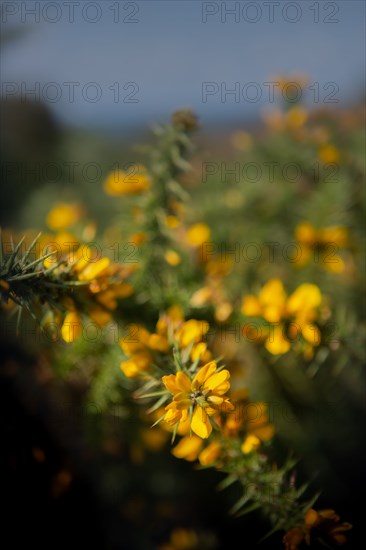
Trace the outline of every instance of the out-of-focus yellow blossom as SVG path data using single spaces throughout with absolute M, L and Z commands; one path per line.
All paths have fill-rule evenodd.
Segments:
M 212 294 L 213 292 L 211 288 L 207 287 L 203 287 L 199 289 L 198 289 L 192 296 L 190 300 L 190 304 L 195 307 L 200 307 L 209 303 L 210 299 L 212 298 Z
M 307 122 L 308 118 L 308 112 L 303 107 L 299 106 L 294 106 L 289 109 L 286 114 L 286 120 L 287 126 L 291 129 L 295 129 L 300 128 Z
M 54 266 L 66 255 L 76 249 L 79 245 L 79 243 L 75 236 L 70 233 L 63 231 L 61 231 L 55 235 L 42 235 L 39 240 L 40 252 L 41 257 L 54 251 L 54 254 L 53 254 L 44 260 L 44 267 L 47 269 Z
M 129 244 L 131 243 L 136 245 L 138 246 L 144 243 L 144 241 L 145 243 L 147 238 L 145 233 L 141 232 L 137 232 L 130 235 L 129 235 L 127 240 Z
M 209 417 L 214 415 L 219 411 L 230 411 L 234 408 L 226 394 L 230 387 L 229 379 L 230 375 L 229 371 L 225 369 L 217 372 L 217 364 L 213 361 L 201 367 L 191 381 L 188 375 L 181 371 L 175 375 L 163 376 L 162 381 L 168 391 L 172 394 L 173 398 L 172 402 L 165 408 L 166 412 L 164 419 L 169 425 L 174 425 L 185 419 L 189 410 L 192 410 L 191 424 L 191 428 L 194 433 L 203 439 L 208 438 L 212 431 L 212 427 Z
M 307 283 L 300 285 L 288 298 L 281 281 L 273 278 L 264 285 L 258 295 L 248 295 L 244 297 L 242 305 L 242 313 L 247 316 L 263 318 L 267 323 L 265 327 L 260 327 L 260 333 L 257 337 L 258 342 L 264 340 L 265 346 L 270 353 L 277 355 L 289 352 L 293 341 L 296 346 L 299 342 L 299 338 L 303 338 L 303 352 L 320 344 L 321 336 L 318 328 L 314 322 L 318 316 L 318 310 L 322 301 L 322 296 L 320 290 L 316 285 Z
M 214 307 L 214 312 L 215 318 L 219 323 L 227 321 L 233 311 L 233 307 L 227 298 L 224 285 L 222 283 L 223 279 L 233 270 L 233 263 L 231 259 L 223 259 L 217 256 L 216 255 L 204 262 L 204 268 L 206 272 L 206 277 L 205 279 L 206 285 L 194 292 L 190 300 L 190 304 L 194 307 L 201 307 L 211 305 Z
M 302 528 L 300 527 L 294 527 L 286 533 L 284 537 L 283 536 L 283 541 L 285 545 L 285 550 L 298 550 L 300 546 L 304 540 L 304 533 Z
M 286 112 L 276 108 L 264 111 L 263 118 L 266 125 L 274 132 L 282 132 L 288 130 L 293 136 L 304 135 L 298 132 L 303 129 L 309 118 L 309 113 L 305 108 L 299 105 L 296 105 L 289 108 Z
M 319 150 L 319 159 L 325 164 L 335 164 L 339 162 L 340 160 L 340 151 L 334 146 L 330 144 L 327 144 L 322 146 Z
M 167 263 L 172 266 L 176 266 L 180 264 L 181 262 L 181 258 L 177 252 L 171 249 L 170 249 L 165 252 L 164 257 Z
M 289 76 L 281 75 L 277 75 L 270 77 L 269 81 L 274 83 L 273 86 L 275 90 L 285 98 L 291 95 L 292 91 L 297 97 L 299 91 L 303 92 L 305 87 L 309 84 L 309 78 L 306 74 L 302 74 L 298 74 L 288 75 Z
M 211 230 L 206 224 L 202 223 L 198 223 L 189 227 L 186 233 L 186 240 L 188 245 L 192 247 L 199 247 L 203 244 L 210 241 L 211 237 Z
M 167 227 L 171 229 L 174 229 L 180 226 L 182 222 L 181 221 L 177 216 L 171 215 L 167 215 L 164 220 Z
M 102 327 L 106 326 L 107 324 L 111 322 L 112 318 L 112 315 L 107 311 L 101 308 L 95 307 L 91 307 L 88 311 L 88 316 L 94 321 L 97 326 Z
M 47 215 L 46 222 L 49 228 L 55 231 L 59 231 L 67 228 L 73 225 L 78 222 L 81 218 L 83 214 L 83 210 L 79 204 L 73 203 L 59 202 L 51 209 Z
M 208 330 L 209 326 L 207 322 L 193 319 L 184 322 L 183 313 L 180 307 L 176 306 L 172 306 L 166 313 L 160 317 L 156 325 L 156 333 L 151 333 L 140 325 L 129 325 L 129 337 L 123 337 L 120 341 L 120 345 L 125 354 L 131 356 L 127 360 L 122 362 L 120 367 L 127 377 L 135 377 L 148 369 L 153 360 L 153 355 L 155 352 L 162 353 L 166 353 L 174 343 L 181 349 L 190 347 L 190 357 L 193 361 L 198 360 L 202 361 L 210 359 L 210 353 L 208 352 L 206 343 L 201 341 Z M 135 355 L 137 352 L 137 362 L 135 362 Z M 168 337 L 172 338 L 171 343 Z M 144 353 L 141 359 L 141 352 Z
M 248 433 L 241 447 L 242 453 L 247 454 L 258 448 L 262 442 L 270 441 L 273 437 L 275 432 L 275 429 L 273 425 L 269 423 L 269 419 L 267 413 L 267 406 L 263 403 L 260 402 L 251 404 L 251 408 L 252 410 L 255 406 L 256 414 L 255 418 L 249 418 L 246 413 L 246 418 L 245 427 Z
M 152 362 L 153 356 L 147 351 L 139 351 L 132 356 L 133 357 L 123 362 L 119 365 L 121 369 L 127 378 L 134 378 L 141 375 L 144 372 L 148 370 Z
M 157 428 L 155 429 L 147 428 L 142 430 L 141 435 L 142 440 L 145 446 L 148 450 L 153 452 L 160 451 L 167 441 L 170 435 L 165 431 L 161 429 Z
M 170 541 L 166 544 L 159 546 L 159 550 L 195 550 L 199 548 L 199 539 L 197 535 L 194 531 L 190 530 L 182 529 L 178 528 L 173 530 L 170 537 Z
M 251 150 L 253 144 L 253 140 L 251 136 L 248 132 L 242 131 L 236 131 L 231 137 L 231 142 L 234 148 L 240 151 L 242 151 L 246 152 Z
M 94 262 L 89 262 L 79 274 L 79 281 L 90 281 L 96 278 L 102 274 L 110 265 L 110 261 L 108 257 L 104 257 Z
M 172 449 L 172 453 L 176 458 L 180 458 L 189 461 L 195 461 L 197 458 L 202 448 L 203 444 L 203 440 L 199 437 L 195 435 L 183 437 L 176 446 Z
M 215 308 L 215 319 L 219 322 L 223 322 L 227 321 L 233 311 L 233 307 L 231 303 L 229 302 L 220 302 Z
M 222 447 L 219 441 L 213 441 L 203 450 L 202 450 L 198 456 L 199 463 L 203 466 L 207 466 L 213 463 L 217 460 L 220 455 Z
M 61 329 L 61 334 L 64 341 L 68 343 L 73 342 L 81 336 L 83 328 L 79 315 L 76 311 L 71 311 L 66 314 Z
M 242 306 L 242 311 L 245 315 L 252 316 L 260 316 L 270 322 L 277 322 L 285 315 L 286 309 L 286 293 L 284 289 L 283 284 L 279 279 L 271 279 L 264 285 L 257 296 L 253 295 L 245 295 Z
M 336 252 L 347 245 L 348 237 L 348 231 L 346 227 L 342 226 L 334 226 L 317 229 L 308 222 L 304 222 L 296 227 L 295 232 L 295 236 L 301 247 L 301 254 L 295 264 L 300 267 L 312 261 L 317 264 L 319 264 L 330 272 L 337 273 L 344 271 L 345 267 L 344 261 Z
M 208 321 L 203 321 L 191 319 L 182 324 L 175 332 L 174 335 L 175 338 L 178 343 L 179 347 L 183 348 L 189 346 L 192 342 L 196 343 L 200 342 L 208 331 L 209 327 Z
M 245 439 L 241 447 L 243 454 L 247 454 L 257 449 L 260 445 L 260 439 L 256 436 L 252 434 L 249 434 Z
M 213 257 L 205 263 L 205 270 L 208 277 L 215 280 L 221 280 L 232 272 L 233 268 L 233 262 L 231 258 L 224 259 L 219 257 Z
M 116 170 L 110 173 L 104 183 L 104 189 L 106 193 L 112 196 L 137 195 L 145 192 L 149 190 L 151 186 L 151 180 L 144 166 L 138 164 L 137 170 L 130 173 L 128 173 L 122 170 Z
M 283 539 L 285 546 L 285 550 L 298 550 L 304 541 L 308 547 L 314 542 L 318 540 L 327 545 L 343 546 L 347 541 L 345 533 L 352 529 L 352 525 L 347 522 L 340 523 L 340 517 L 334 510 L 328 509 L 317 511 L 313 509 L 309 509 L 305 514 L 304 521 L 302 525 L 294 527 L 286 533 Z

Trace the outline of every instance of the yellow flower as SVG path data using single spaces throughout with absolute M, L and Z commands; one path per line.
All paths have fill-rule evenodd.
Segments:
M 202 466 L 207 466 L 211 464 L 216 461 L 219 456 L 221 452 L 221 444 L 217 441 L 213 441 L 202 451 L 200 453 L 198 457 L 199 461 Z
M 315 322 L 318 316 L 318 310 L 322 302 L 322 296 L 319 288 L 313 284 L 305 283 L 300 285 L 288 298 L 281 280 L 272 279 L 264 285 L 258 295 L 248 295 L 244 297 L 241 310 L 244 315 L 257 317 L 261 317 L 267 322 L 267 326 L 261 327 L 260 336 L 256 336 L 256 342 L 264 341 L 265 348 L 274 355 L 286 354 L 291 348 L 293 342 L 295 347 L 301 337 L 303 353 L 309 351 L 307 344 L 311 347 L 319 345 L 321 340 L 321 334 Z
M 44 255 L 53 252 L 55 253 L 44 260 L 44 267 L 47 268 L 55 266 L 59 262 L 63 256 L 78 245 L 77 239 L 71 234 L 65 231 L 61 231 L 55 235 L 43 235 L 40 240 L 41 254 Z M 72 251 L 70 255 L 73 255 Z
M 188 461 L 195 461 L 197 458 L 202 448 L 203 442 L 201 438 L 195 435 L 187 436 L 182 438 L 176 446 L 172 449 L 172 453 L 176 458 L 180 458 L 184 459 Z
M 312 259 L 314 263 L 318 263 L 323 267 L 329 271 L 336 273 L 342 272 L 345 268 L 345 264 L 337 252 L 339 248 L 343 248 L 347 245 L 348 235 L 347 228 L 340 226 L 334 226 L 318 229 L 314 228 L 309 222 L 304 222 L 296 227 L 295 232 L 295 236 L 301 247 L 301 255 L 295 262 L 298 266 L 302 266 L 308 263 Z
M 285 550 L 298 550 L 300 546 L 304 539 L 304 534 L 303 530 L 299 527 L 295 527 L 286 533 L 284 537 L 283 536 L 283 541 L 285 545 Z
M 256 436 L 252 434 L 249 434 L 245 439 L 241 447 L 241 452 L 242 450 L 243 454 L 248 454 L 259 447 L 260 445 L 260 439 Z
M 274 425 L 269 423 L 269 419 L 267 413 L 267 408 L 266 404 L 261 402 L 257 402 L 252 405 L 256 407 L 256 413 L 257 413 L 255 418 L 247 419 L 246 428 L 250 435 L 254 435 L 256 437 L 262 442 L 270 441 L 273 438 L 275 431 Z
M 177 342 L 180 348 L 188 347 L 192 342 L 199 342 L 204 336 L 208 332 L 209 324 L 205 321 L 200 321 L 193 319 L 187 320 L 189 321 L 184 322 L 182 326 L 176 330 L 174 335 Z
M 195 291 L 190 300 L 190 304 L 195 307 L 200 307 L 208 303 L 208 302 L 212 296 L 212 289 L 208 287 L 203 287 Z
M 159 550 L 191 550 L 198 549 L 199 545 L 199 540 L 197 535 L 194 531 L 178 528 L 173 530 L 171 534 L 169 543 L 159 546 Z
M 282 282 L 278 279 L 271 279 L 264 285 L 259 293 L 258 297 L 251 295 L 245 297 L 242 306 L 242 311 L 245 315 L 254 316 L 261 316 L 269 322 L 278 322 L 284 314 L 286 306 L 286 294 Z
M 340 518 L 334 510 L 329 509 L 318 511 L 310 508 L 305 514 L 304 523 L 293 528 L 285 534 L 283 541 L 285 544 L 285 550 L 298 550 L 304 540 L 308 546 L 312 546 L 313 541 L 320 541 L 328 547 L 336 545 L 337 546 L 343 546 L 347 541 L 345 534 L 348 530 L 352 529 L 352 525 L 347 522 L 340 523 Z
M 119 343 L 123 351 L 126 355 L 132 355 L 135 351 L 140 351 L 147 347 L 147 344 L 150 337 L 150 333 L 142 326 L 137 324 L 130 324 L 127 329 L 127 335 L 121 338 Z
M 89 317 L 100 327 L 103 327 L 109 323 L 112 319 L 112 317 L 110 313 L 101 308 L 95 307 L 93 307 L 88 310 Z
M 152 355 L 147 351 L 139 351 L 132 356 L 133 357 L 123 362 L 119 365 L 121 369 L 127 378 L 134 378 L 140 375 L 147 370 L 150 366 L 153 359 Z
M 169 436 L 167 432 L 161 429 L 152 429 L 149 428 L 142 430 L 141 435 L 143 441 L 146 448 L 150 451 L 156 452 L 160 450 L 166 443 Z
M 166 412 L 164 420 L 171 425 L 177 424 L 186 415 L 182 414 L 190 410 L 192 414 L 191 421 L 191 429 L 195 434 L 204 439 L 208 438 L 212 431 L 212 427 L 209 417 L 217 413 L 217 411 L 228 411 L 233 410 L 233 406 L 225 395 L 230 387 L 229 379 L 230 375 L 229 371 L 225 369 L 217 372 L 217 364 L 213 361 L 203 366 L 191 380 L 188 375 L 180 371 L 175 375 L 164 376 L 162 380 L 166 388 L 173 396 L 173 401 L 165 408 Z
M 165 252 L 164 257 L 167 263 L 172 266 L 176 266 L 180 264 L 181 262 L 181 258 L 177 252 L 171 249 L 170 249 Z
M 82 216 L 82 210 L 81 206 L 75 203 L 71 203 L 59 202 L 50 210 L 47 216 L 46 221 L 49 228 L 56 231 L 62 230 L 71 226 L 75 224 Z
M 180 226 L 181 224 L 181 222 L 177 216 L 171 215 L 167 215 L 164 220 L 167 227 L 171 229 L 174 229 Z
M 287 301 L 287 312 L 291 315 L 295 316 L 297 320 L 301 320 L 304 322 L 313 320 L 316 315 L 316 309 L 321 305 L 322 299 L 320 290 L 315 284 L 304 283 L 298 287 L 290 296 Z
M 325 164 L 335 164 L 339 162 L 340 158 L 340 153 L 338 149 L 334 146 L 329 144 L 322 146 L 319 151 L 319 157 L 321 161 Z
M 103 257 L 95 262 L 91 262 L 86 265 L 79 275 L 79 281 L 90 281 L 96 278 L 102 274 L 109 267 L 110 263 L 109 258 Z
M 64 341 L 68 343 L 73 342 L 79 338 L 82 333 L 82 325 L 80 319 L 78 315 L 75 311 L 71 311 L 66 314 L 61 329 L 61 334 Z
M 294 106 L 287 111 L 286 118 L 289 128 L 294 129 L 302 127 L 306 122 L 308 118 L 308 113 L 303 107 L 299 106 Z
M 193 225 L 188 229 L 186 234 L 186 238 L 188 245 L 193 247 L 197 247 L 201 246 L 204 242 L 209 242 L 211 237 L 211 233 L 210 229 L 206 224 L 202 223 L 198 223 Z
M 223 302 L 219 304 L 218 304 L 215 309 L 215 319 L 220 322 L 225 322 L 230 316 L 233 310 L 233 309 L 232 305 L 228 302 Z
M 112 196 L 137 195 L 146 192 L 151 187 L 151 180 L 144 166 L 138 164 L 137 169 L 137 173 L 134 171 L 128 173 L 122 170 L 115 170 L 108 176 L 104 184 L 104 189 L 106 193 Z
M 191 359 L 193 362 L 197 360 L 198 359 L 202 361 L 207 362 L 209 361 L 211 357 L 211 353 L 210 352 L 207 348 L 207 344 L 204 342 L 199 342 L 195 344 L 194 344 L 191 351 L 190 355 Z

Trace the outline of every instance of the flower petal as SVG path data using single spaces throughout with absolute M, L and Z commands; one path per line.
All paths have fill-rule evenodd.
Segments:
M 193 461 L 197 458 L 200 451 L 202 447 L 203 443 L 202 439 L 197 436 L 193 435 L 191 436 L 187 436 L 182 438 L 176 446 L 171 451 L 174 456 L 178 458 L 183 458 L 189 461 Z
M 227 381 L 230 377 L 230 372 L 226 369 L 214 374 L 207 378 L 204 384 L 204 389 L 212 390 L 216 393 L 220 393 L 215 390 L 221 390 L 223 394 L 229 389 L 230 385 Z
M 197 373 L 193 379 L 192 384 L 192 388 L 195 389 L 199 388 L 206 380 L 209 377 L 216 371 L 217 367 L 217 365 L 215 361 L 211 361 L 202 367 Z
M 214 395 L 212 395 L 207 398 L 207 401 L 215 405 L 220 405 L 222 404 L 224 400 L 223 397 L 218 396 Z
M 176 384 L 178 389 L 184 392 L 190 392 L 191 390 L 191 382 L 189 377 L 184 373 L 180 371 L 176 373 Z
M 202 466 L 205 466 L 210 464 L 214 462 L 218 457 L 220 455 L 221 447 L 220 443 L 216 441 L 214 441 L 208 445 L 199 455 L 199 461 Z
M 169 392 L 170 391 L 172 393 L 176 393 L 179 391 L 177 387 L 176 380 L 176 376 L 172 374 L 171 375 L 165 376 L 162 377 L 162 381 L 165 386 Z
M 207 439 L 212 431 L 212 426 L 206 412 L 202 407 L 196 406 L 192 418 L 191 427 L 193 432 L 197 435 L 203 439 Z

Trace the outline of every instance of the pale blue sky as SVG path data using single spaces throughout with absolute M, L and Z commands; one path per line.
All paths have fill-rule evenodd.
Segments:
M 38 81 L 42 90 L 46 83 L 56 82 L 61 99 L 50 106 L 63 122 L 80 126 L 114 126 L 135 121 L 145 123 L 166 116 L 178 107 L 189 106 L 195 109 L 203 122 L 218 120 L 240 120 L 257 115 L 268 102 L 267 88 L 262 86 L 270 76 L 283 73 L 304 72 L 309 74 L 312 82 L 318 82 L 321 102 L 333 88 L 321 89 L 330 81 L 340 88 L 333 96 L 344 102 L 360 97 L 364 90 L 365 74 L 365 2 L 349 0 L 334 2 L 304 0 L 296 2 L 273 2 L 274 19 L 271 23 L 268 4 L 259 1 L 260 11 L 255 12 L 248 2 L 226 2 L 227 9 L 239 4 L 238 21 L 228 14 L 226 24 L 220 20 L 224 15 L 221 2 L 147 0 L 127 3 L 106 0 L 92 3 L 81 0 L 75 4 L 74 22 L 69 22 L 69 8 L 60 0 L 61 11 L 57 12 L 50 2 L 40 2 L 41 10 L 48 4 L 47 12 L 40 12 L 40 23 L 35 23 L 32 15 L 21 12 L 21 4 L 33 5 L 37 2 L 1 2 L 7 11 L 3 28 L 12 25 L 30 28 L 20 40 L 11 42 L 3 48 L 1 59 L 1 75 L 3 83 L 16 82 L 20 89 L 22 81 L 31 88 Z M 238 102 L 230 95 L 225 103 L 220 100 L 220 87 L 233 88 L 238 81 L 241 94 Z M 219 91 L 202 102 L 202 82 L 216 82 Z M 262 92 L 262 101 L 249 102 L 246 95 L 256 90 L 244 87 L 250 82 L 256 82 Z M 74 103 L 69 101 L 69 89 L 65 82 L 76 82 Z M 99 10 L 100 20 L 94 23 L 83 20 L 82 10 L 88 5 L 86 16 L 93 20 Z M 92 98 L 98 89 L 102 97 L 94 103 L 82 96 L 82 90 Z M 201 12 L 218 11 L 203 22 Z M 47 88 L 50 98 L 57 90 L 51 86 Z M 117 86 L 116 81 L 119 87 L 119 101 L 114 102 Z M 295 18 L 301 13 L 300 20 L 292 23 L 287 20 Z M 136 103 L 123 102 L 129 95 Z M 313 102 L 314 92 L 309 92 L 308 101 Z M 319 9 L 319 22 L 315 21 L 317 15 L 313 9 Z M 123 86 L 130 82 L 136 83 L 124 90 Z M 137 23 L 129 23 L 123 19 L 136 19 Z M 62 14 L 56 23 L 49 22 Z M 94 81 L 98 86 L 85 86 Z M 257 22 L 248 22 L 257 17 Z M 332 19 L 339 22 L 326 22 Z

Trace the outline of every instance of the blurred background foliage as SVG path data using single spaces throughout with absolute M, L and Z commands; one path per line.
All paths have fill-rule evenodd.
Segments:
M 293 126 L 286 124 L 286 113 L 295 107 L 283 105 L 275 120 L 267 114 L 262 125 L 213 135 L 201 128 L 189 171 L 179 180 L 190 197 L 186 211 L 187 223 L 203 222 L 211 228 L 211 249 L 224 265 L 228 258 L 232 265 L 222 285 L 231 310 L 227 316 L 218 313 L 217 304 L 187 305 L 193 294 L 203 283 L 197 256 L 196 282 L 179 267 L 188 287 L 170 289 L 173 294 L 167 301 L 184 303 L 191 317 L 209 319 L 213 328 L 212 347 L 224 356 L 235 380 L 249 388 L 252 399 L 268 403 L 277 434 L 273 447 L 280 464 L 291 454 L 300 460 L 296 467 L 299 482 L 311 481 L 312 493 L 321 488 L 320 507 L 334 507 L 343 518 L 354 523 L 354 541 L 363 523 L 359 503 L 363 499 L 360 479 L 363 475 L 364 357 L 362 346 L 365 329 L 363 314 L 363 135 L 360 125 L 362 107 L 309 113 Z M 252 546 L 270 527 L 259 514 L 233 519 L 227 513 L 239 495 L 236 487 L 220 493 L 215 488 L 223 475 L 210 470 L 200 471 L 170 455 L 170 444 L 164 434 L 154 435 L 140 405 L 133 400 L 134 381 L 124 377 L 118 366 L 122 358 L 115 330 L 94 342 L 83 337 L 73 343 L 54 342 L 39 330 L 31 318 L 23 318 L 19 338 L 15 333 L 15 322 L 2 314 L 2 399 L 7 467 L 7 509 L 26 518 L 27 534 L 36 536 L 41 547 L 47 542 L 41 528 L 46 524 L 58 533 L 53 545 L 59 548 L 71 539 L 108 548 L 225 548 L 228 538 L 238 536 Z M 3 225 L 17 236 L 30 229 L 49 231 L 45 221 L 51 206 L 60 201 L 83 205 L 83 227 L 91 227 L 92 240 L 106 244 L 102 252 L 117 261 L 114 237 L 125 243 L 134 228 L 129 197 L 114 198 L 105 193 L 103 184 L 118 158 L 118 166 L 146 162 L 146 150 L 124 140 L 111 142 L 89 132 L 70 132 L 58 128 L 46 106 L 28 104 L 22 115 L 22 128 L 29 126 L 29 133 L 15 131 L 19 109 L 7 103 L 3 141 Z M 325 297 L 332 317 L 324 343 L 310 360 L 292 353 L 274 357 L 242 335 L 241 297 L 256 293 L 269 278 L 280 278 L 291 291 L 304 282 L 316 283 Z M 316 227 L 344 226 L 350 232 L 347 244 L 340 252 L 344 266 L 342 273 L 332 273 L 321 260 L 299 268 L 285 250 L 288 244 L 296 242 L 295 228 L 305 221 Z M 49 164 L 54 159 L 58 167 L 70 162 L 97 164 L 102 174 L 91 182 L 77 167 L 71 180 L 66 171 L 52 184 L 35 170 L 24 179 L 19 172 L 8 173 L 9 161 L 24 170 Z M 135 317 L 150 329 L 156 321 L 156 308 L 143 301 Z M 275 535 L 263 548 L 281 548 L 281 535 Z M 290 163 L 296 164 L 296 179 L 282 171 Z M 143 271 L 144 285 L 155 274 Z M 255 262 L 246 246 L 254 242 Z M 138 141 L 152 142 L 150 135 L 140 135 Z M 134 319 L 127 302 L 126 319 Z M 142 260 L 140 246 L 136 248 L 138 262 Z M 273 175 L 267 171 L 268 163 L 273 163 Z M 270 255 L 269 243 L 278 243 Z

